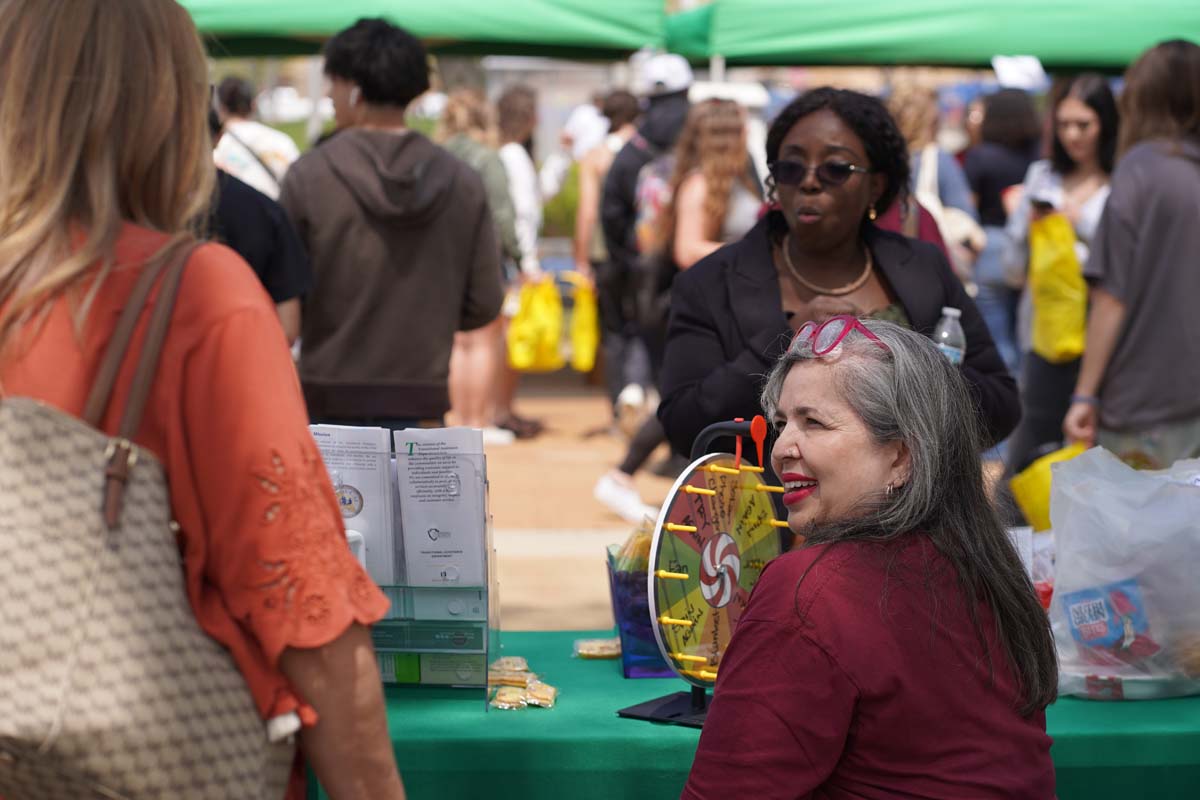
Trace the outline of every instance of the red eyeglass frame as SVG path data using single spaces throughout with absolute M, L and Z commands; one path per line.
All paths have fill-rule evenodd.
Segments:
M 857 330 L 883 349 L 889 350 L 888 346 L 855 317 L 851 315 L 836 315 L 819 324 L 810 320 L 802 324 L 793 337 L 788 347 L 789 352 L 798 340 L 811 341 L 813 355 L 819 357 L 827 355 L 835 349 L 852 330 Z M 841 323 L 843 327 L 841 331 L 830 345 L 820 350 L 816 349 L 821 331 L 833 323 Z

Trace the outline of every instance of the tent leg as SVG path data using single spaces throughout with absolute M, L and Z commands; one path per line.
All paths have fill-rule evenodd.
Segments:
M 710 80 L 719 83 L 726 81 L 726 64 L 724 56 L 719 54 L 714 54 L 710 59 Z

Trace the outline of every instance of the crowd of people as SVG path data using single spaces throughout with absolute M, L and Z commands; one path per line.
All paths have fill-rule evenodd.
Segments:
M 498 245 L 501 313 L 465 328 L 455 321 L 448 365 L 441 367 L 442 342 L 430 370 L 401 379 L 368 358 L 329 350 L 319 322 L 330 291 L 314 284 L 339 279 L 317 263 L 310 278 L 303 248 L 289 248 L 290 230 L 272 234 L 295 267 L 257 268 L 278 306 L 289 340 L 301 339 L 299 296 L 313 309 L 299 364 L 314 418 L 411 424 L 450 421 L 481 429 L 489 446 L 537 436 L 543 426 L 513 409 L 520 375 L 506 359 L 505 336 L 520 285 L 551 279 L 539 256 L 544 204 L 560 191 L 573 158 L 578 163 L 578 195 L 572 250 L 574 270 L 595 287 L 600 310 L 602 379 L 612 411 L 607 427 L 625 438 L 626 453 L 594 486 L 595 499 L 624 519 L 638 521 L 657 510 L 640 497 L 633 479 L 665 441 L 680 460 L 701 427 L 755 408 L 756 380 L 781 344 L 764 344 L 789 326 L 757 311 L 761 300 L 793 320 L 844 312 L 896 320 L 929 333 L 946 305 L 962 310 L 967 343 L 965 374 L 972 380 L 989 433 L 988 455 L 1009 477 L 1087 428 L 1062 427 L 1075 395 L 1094 407 L 1100 380 L 1094 374 L 1076 388 L 1084 350 L 1048 352 L 1032 331 L 1059 311 L 1044 309 L 1032 270 L 1048 260 L 1045 229 L 1061 218 L 1081 270 L 1107 205 L 1121 119 L 1110 80 L 1091 72 L 1057 80 L 1039 115 L 1037 98 L 1016 88 L 981 95 L 969 108 L 967 147 L 954 155 L 938 145 L 941 116 L 937 91 L 928 86 L 900 82 L 879 98 L 829 90 L 804 96 L 847 126 L 872 177 L 860 181 L 837 160 L 812 177 L 825 188 L 861 182 L 869 219 L 854 246 L 837 233 L 824 245 L 822 232 L 834 219 L 854 228 L 856 207 L 822 209 L 822 224 L 796 218 L 787 229 L 784 195 L 806 182 L 775 149 L 787 132 L 777 126 L 799 107 L 778 114 L 766 160 L 782 166 L 759 176 L 747 142 L 746 110 L 730 100 L 689 101 L 692 69 L 678 56 L 658 55 L 641 64 L 642 97 L 619 88 L 579 108 L 562 132 L 565 147 L 539 168 L 532 158 L 539 114 L 537 93 L 527 85 L 511 85 L 492 101 L 476 88 L 450 91 L 433 139 L 481 177 Z M 282 200 L 292 223 L 308 237 L 319 234 L 286 192 L 286 175 L 295 156 L 272 129 L 253 121 L 253 94 L 245 80 L 229 78 L 215 92 L 221 128 L 214 153 L 223 185 L 233 177 Z M 357 82 L 340 101 L 336 131 L 372 128 L 353 109 L 370 105 Z M 382 396 L 385 408 L 323 411 L 329 393 Z M 765 232 L 779 279 L 771 293 L 767 272 L 757 276 L 742 261 L 764 264 L 767 253 L 736 255 L 757 240 Z M 402 393 L 435 391 L 439 401 L 417 403 L 398 416 L 388 380 L 416 382 Z M 1122 440 L 1121 452 L 1135 462 L 1161 464 L 1166 456 L 1144 438 Z M 679 278 L 708 256 L 728 262 L 718 278 Z M 255 265 L 264 261 L 234 233 L 220 236 Z M 722 353 L 705 357 L 696 324 L 706 325 Z M 697 289 L 703 293 L 715 322 L 697 323 Z M 447 324 L 453 316 L 435 302 L 425 312 Z M 233 203 L 237 187 L 218 194 L 221 205 Z M 930 242 L 935 250 L 911 250 L 911 240 Z M 604 131 L 597 141 L 580 132 L 584 127 Z M 245 236 L 272 226 L 244 224 Z M 341 320 L 349 310 L 338 305 L 330 318 Z M 842 248 L 804 254 L 799 247 Z M 392 131 L 407 130 L 401 113 Z
M 160 335 L 163 353 L 132 443 L 165 478 L 194 622 L 227 650 L 273 742 L 297 733 L 299 749 L 331 797 L 402 798 L 368 626 L 384 615 L 387 601 L 344 546 L 343 521 L 307 425 L 320 422 L 400 428 L 459 422 L 483 429 L 493 445 L 539 435 L 539 423 L 514 411 L 518 376 L 503 356 L 513 288 L 548 278 L 537 248 L 544 203 L 558 192 L 571 159 L 581 163 L 573 265 L 597 290 L 612 425 L 638 410 L 623 461 L 597 483 L 596 498 L 632 521 L 650 512 L 631 480 L 662 441 L 684 455 L 707 424 L 766 412 L 774 424 L 772 463 L 795 548 L 768 566 L 728 650 L 685 796 L 882 795 L 1052 797 L 1054 789 L 1044 711 L 1057 692 L 1053 637 L 979 469 L 987 448 L 1002 443 L 1010 472 L 1061 440 L 1098 443 L 1145 467 L 1200 454 L 1200 360 L 1188 307 L 1200 288 L 1192 263 L 1200 244 L 1200 46 L 1179 40 L 1153 46 L 1128 69 L 1118 98 L 1102 75 L 1072 75 L 1055 85 L 1042 122 L 1030 95 L 1010 88 L 983 97 L 978 140 L 959 161 L 936 146 L 937 96 L 917 86 L 886 99 L 829 87 L 803 92 L 773 119 L 766 141 L 766 174 L 753 166 L 744 109 L 728 99 L 690 100 L 692 70 L 680 56 L 657 55 L 644 64 L 642 97 L 616 88 L 589 115 L 607 130 L 538 167 L 531 144 L 540 109 L 533 89 L 511 85 L 492 104 L 478 91 L 451 91 L 434 141 L 411 128 L 405 111 L 430 85 L 428 57 L 420 40 L 384 19 L 359 20 L 323 48 L 337 130 L 304 154 L 254 118 L 253 90 L 235 78 L 210 91 L 203 47 L 188 13 L 173 1 L 128 0 L 116 16 L 103 0 L 8 0 L 0 15 L 0 388 L 81 418 L 93 383 L 108 374 L 121 398 L 138 388 L 133 372 L 104 358 L 122 310 L 162 266 L 184 258 L 178 299 L 166 334 L 138 322 L 129 350 Z M 1047 331 L 1042 268 L 1078 279 L 1079 345 Z M 967 343 L 961 365 L 950 363 L 930 339 L 944 308 L 958 309 Z M 264 783 L 264 795 L 303 797 L 304 771 L 298 757 L 285 786 Z M 123 416 L 116 406 L 100 413 L 98 428 L 115 438 Z M 105 486 L 126 481 L 135 464 L 109 462 Z

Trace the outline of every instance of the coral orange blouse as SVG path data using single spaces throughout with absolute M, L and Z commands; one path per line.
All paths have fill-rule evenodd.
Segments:
M 158 457 L 167 474 L 174 515 L 181 528 L 181 548 L 190 602 L 202 629 L 230 650 L 265 720 L 295 710 L 307 725 L 317 720 L 278 668 L 284 648 L 315 648 L 337 639 L 352 623 L 371 624 L 384 616 L 388 602 L 350 553 L 328 475 L 307 426 L 308 419 L 299 383 L 275 309 L 253 272 L 237 254 L 222 245 L 206 244 L 194 251 L 187 266 L 149 401 L 135 443 Z M 143 264 L 167 242 L 168 236 L 126 224 L 116 245 L 114 269 L 99 288 L 82 333 L 77 333 L 72 314 L 83 292 L 71 292 L 55 301 L 41 326 L 28 326 L 0 367 L 0 387 L 5 395 L 33 397 L 79 417 L 106 346 Z M 145 311 L 101 427 L 110 435 L 116 432 L 149 316 Z M 294 780 L 288 798 L 302 796 L 303 780 Z

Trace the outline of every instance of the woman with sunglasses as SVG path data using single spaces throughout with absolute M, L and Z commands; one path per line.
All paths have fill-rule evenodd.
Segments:
M 770 462 L 784 483 L 788 525 L 804 545 L 767 564 L 716 671 L 716 687 L 683 798 L 760 798 L 1006 797 L 1046 800 L 1055 796 L 1055 780 L 1044 709 L 1057 695 L 1057 664 L 1052 633 L 1022 564 L 986 494 L 977 456 L 983 441 L 968 384 L 927 338 L 888 322 L 837 316 L 819 325 L 806 323 L 771 370 L 760 402 L 778 432 Z
M 767 140 L 771 210 L 744 238 L 717 251 L 677 277 L 674 282 L 659 415 L 673 448 L 687 454 L 696 435 L 710 423 L 757 414 L 761 376 L 769 370 L 801 323 L 842 314 L 888 318 L 931 336 L 945 306 L 959 308 L 968 348 L 961 368 L 972 393 L 988 443 L 1003 439 L 1020 417 L 1017 391 L 977 310 L 937 247 L 878 229 L 873 220 L 908 190 L 909 149 L 880 101 L 853 91 L 822 88 L 804 94 L 784 109 L 772 125 Z

